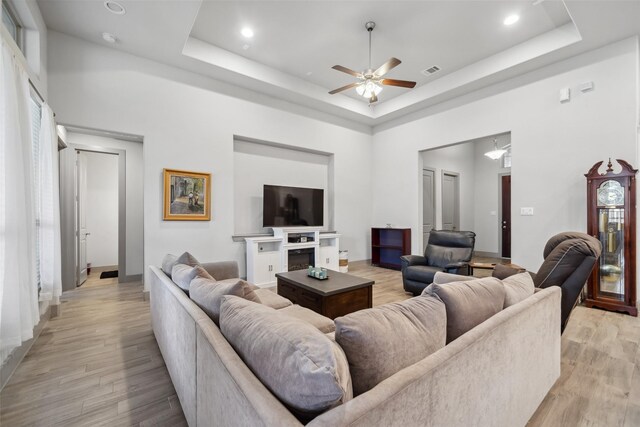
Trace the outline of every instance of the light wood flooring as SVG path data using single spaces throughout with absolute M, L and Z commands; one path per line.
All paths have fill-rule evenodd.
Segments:
M 141 283 L 117 285 L 117 279 L 98 279 L 93 275 L 81 288 L 64 294 L 61 316 L 50 321 L 8 384 L 0 394 L 0 426 L 142 425 L 186 425 L 180 407 L 150 327 L 149 304 L 143 300 Z M 640 320 L 630 316 L 577 306 L 562 339 L 562 375 L 529 422 L 528 426 L 640 426 Z M 411 297 L 403 292 L 400 272 L 370 266 L 363 262 L 356 262 L 349 265 L 349 273 L 375 280 L 374 306 Z M 475 270 L 478 276 L 486 275 L 487 271 Z
M 179 402 L 152 332 L 150 322 L 149 303 L 144 301 L 141 283 L 117 285 L 117 279 L 99 279 L 100 269 L 95 269 L 81 288 L 62 294 L 62 315 L 50 320 L 0 395 L 0 426 L 145 426 L 158 425 L 175 426 L 186 425 Z

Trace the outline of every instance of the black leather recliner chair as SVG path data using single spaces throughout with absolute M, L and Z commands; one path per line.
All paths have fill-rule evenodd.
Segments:
M 544 260 L 537 273 L 530 273 L 537 288 L 546 288 L 552 286 L 560 286 L 562 291 L 561 304 L 561 331 L 564 331 L 571 313 L 577 302 L 580 294 L 601 254 L 602 248 L 600 241 L 589 235 L 578 232 L 563 232 L 550 238 L 545 246 L 543 254 Z M 505 278 L 519 271 L 497 264 L 492 276 L 500 278 Z
M 444 272 L 465 275 L 469 275 L 469 263 L 471 259 L 475 243 L 475 233 L 470 231 L 456 231 L 434 230 L 430 232 L 428 243 L 423 256 L 415 255 L 407 255 L 401 257 L 403 285 L 405 291 L 417 296 L 431 283 L 436 272 Z

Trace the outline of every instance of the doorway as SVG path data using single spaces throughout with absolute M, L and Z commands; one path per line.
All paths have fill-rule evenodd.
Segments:
M 435 228 L 435 216 L 436 212 L 435 207 L 435 170 L 430 168 L 423 168 L 423 251 L 425 250 L 428 243 L 430 232 Z
M 460 215 L 459 208 L 460 204 L 459 185 L 459 174 L 455 172 L 443 171 L 442 174 L 442 229 L 444 230 L 455 231 L 460 229 Z
M 90 151 L 76 149 L 76 231 L 77 263 L 76 268 L 77 286 L 81 285 L 87 278 L 90 266 L 95 270 L 113 271 L 119 269 L 119 256 L 118 239 L 119 225 L 118 221 L 119 207 L 119 154 Z
M 500 177 L 500 213 L 501 211 L 500 230 L 501 239 L 500 256 L 503 258 L 511 258 L 511 174 L 502 174 Z

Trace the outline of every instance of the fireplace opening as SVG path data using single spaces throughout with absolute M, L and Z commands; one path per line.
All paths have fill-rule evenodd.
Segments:
M 288 271 L 291 271 L 307 269 L 310 266 L 315 266 L 315 248 L 308 248 L 304 249 L 288 250 Z

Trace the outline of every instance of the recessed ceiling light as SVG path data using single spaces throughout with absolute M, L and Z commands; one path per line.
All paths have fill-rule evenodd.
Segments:
M 102 34 L 102 38 L 107 42 L 113 44 L 117 42 L 117 37 L 110 33 L 105 32 Z
M 520 19 L 519 15 L 515 14 L 513 14 L 508 16 L 503 20 L 504 25 L 509 26 L 514 24 Z
M 241 30 L 241 34 L 245 37 L 248 38 L 252 38 L 254 35 L 253 29 L 246 27 Z
M 125 8 L 119 3 L 115 1 L 111 0 L 105 0 L 104 3 L 105 8 L 111 12 L 118 15 L 124 15 L 126 12 Z

